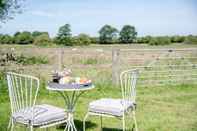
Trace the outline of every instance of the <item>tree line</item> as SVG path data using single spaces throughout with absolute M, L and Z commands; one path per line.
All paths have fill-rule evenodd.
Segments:
M 71 46 L 75 45 L 82 46 L 80 45 L 99 44 L 129 44 L 136 43 L 140 44 L 161 45 L 165 45 L 173 43 L 182 43 L 197 44 L 197 36 L 190 35 L 188 36 L 151 36 L 137 37 L 137 32 L 135 27 L 130 25 L 124 25 L 120 31 L 114 27 L 110 25 L 105 25 L 98 31 L 99 35 L 99 37 L 94 37 L 90 36 L 87 34 L 82 33 L 76 36 L 72 35 L 71 27 L 69 24 L 65 24 L 59 28 L 58 32 L 56 36 L 57 37 L 51 38 L 48 33 L 49 32 L 43 32 L 37 31 L 31 32 L 25 31 L 21 32 L 17 32 L 13 35 L 12 36 L 7 34 L 0 34 L 0 44 L 18 44 L 22 45 L 31 44 L 42 46 L 49 46 L 55 44 L 60 45 Z

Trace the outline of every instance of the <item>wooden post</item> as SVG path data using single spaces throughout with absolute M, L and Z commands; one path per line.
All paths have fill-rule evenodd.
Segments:
M 120 49 L 113 49 L 112 52 L 112 84 L 118 86 L 119 85 L 119 81 L 120 69 L 120 58 L 119 57 L 120 53 Z
M 64 52 L 63 49 L 60 48 L 58 51 L 58 70 L 61 71 L 63 66 L 63 56 Z

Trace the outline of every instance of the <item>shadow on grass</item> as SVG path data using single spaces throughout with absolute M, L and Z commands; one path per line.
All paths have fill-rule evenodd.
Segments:
M 78 131 L 83 131 L 83 121 L 78 120 L 74 120 L 75 125 Z M 96 124 L 89 121 L 86 121 L 86 129 L 91 128 L 93 128 L 97 126 Z M 63 130 L 65 128 L 66 124 L 66 123 L 58 127 L 58 130 Z
M 104 128 L 101 130 L 106 131 L 122 131 L 122 129 L 110 128 Z
M 122 129 L 114 128 L 103 128 L 102 131 L 124 131 Z M 135 131 L 133 127 L 132 129 L 125 129 L 125 131 Z
M 95 129 L 93 128 L 99 127 L 100 129 L 100 125 L 98 125 L 89 121 L 86 121 L 86 129 L 90 129 L 90 127 L 93 131 Z M 73 121 L 75 122 L 75 125 L 78 131 L 83 131 L 83 121 L 77 120 Z M 114 128 L 108 128 L 104 127 L 103 126 L 102 131 L 122 131 L 122 129 Z M 66 124 L 64 124 L 60 126 L 56 129 L 60 130 L 64 130 Z M 128 131 L 133 131 L 133 129 L 131 130 L 125 130 Z

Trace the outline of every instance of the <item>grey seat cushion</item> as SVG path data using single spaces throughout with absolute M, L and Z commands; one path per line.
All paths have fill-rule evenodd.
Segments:
M 134 103 L 129 101 L 123 101 L 122 99 L 114 99 L 105 98 L 98 100 L 94 101 L 89 104 L 89 111 L 92 112 L 97 113 L 110 115 L 117 116 L 119 117 L 123 115 L 123 113 L 129 109 L 132 109 L 134 107 Z M 125 106 L 124 107 L 124 102 L 125 102 Z
M 17 122 L 25 124 L 29 124 L 29 122 L 33 123 L 33 126 L 41 126 L 54 123 L 56 122 L 63 121 L 67 119 L 67 115 L 64 109 L 50 105 L 44 104 L 42 105 L 36 105 L 33 107 L 22 109 L 15 113 L 13 115 L 14 120 Z M 33 113 L 34 111 L 33 115 L 34 114 L 32 118 L 32 111 Z M 33 117 L 33 121 L 32 119 Z

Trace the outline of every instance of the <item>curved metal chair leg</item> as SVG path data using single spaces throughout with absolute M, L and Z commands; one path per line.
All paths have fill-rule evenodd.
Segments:
M 33 131 L 33 126 L 29 126 L 29 130 L 32 131 Z
M 12 119 L 10 117 L 9 122 L 7 129 L 8 131 L 11 127 L 12 123 Z
M 101 131 L 103 130 L 102 122 L 103 124 L 102 119 L 102 115 L 100 115 L 100 119 L 101 129 Z
M 50 131 L 49 126 L 48 128 L 47 126 L 46 131 Z
M 85 131 L 86 127 L 86 124 L 85 126 L 86 122 L 87 117 L 88 119 L 89 113 L 87 113 L 84 118 L 83 123 L 83 131 Z
M 123 131 L 125 131 L 125 116 L 123 114 L 122 121 L 122 125 Z
M 136 118 L 135 111 L 133 111 L 133 116 L 135 127 L 135 131 L 138 131 L 137 123 Z
M 14 131 L 14 123 L 12 119 L 11 124 L 11 131 Z

